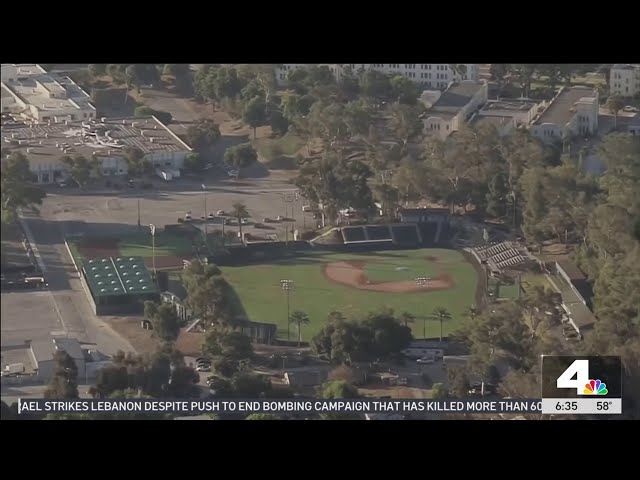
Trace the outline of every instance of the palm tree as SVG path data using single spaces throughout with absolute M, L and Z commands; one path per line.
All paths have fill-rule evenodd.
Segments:
M 415 321 L 415 316 L 408 312 L 402 312 L 404 313 L 400 314 L 399 318 L 402 323 L 404 323 L 404 326 L 409 327 L 409 324 L 413 324 Z
M 298 347 L 300 346 L 302 339 L 301 330 L 301 326 L 309 324 L 310 320 L 307 314 L 301 311 L 294 311 L 289 318 L 289 322 L 296 324 L 298 331 Z
M 614 129 L 617 128 L 617 116 L 619 111 L 624 108 L 624 101 L 621 97 L 613 95 L 615 96 L 610 96 L 607 100 L 607 106 L 612 114 L 614 114 Z
M 242 220 L 249 217 L 249 213 L 245 204 L 241 202 L 235 202 L 232 206 L 232 216 L 236 218 L 238 222 L 240 237 L 244 243 L 244 238 L 242 234 Z
M 471 306 L 467 308 L 465 312 L 465 316 L 473 321 L 477 316 L 481 313 L 479 307 L 478 309 L 475 305 L 471 305 Z
M 448 321 L 452 319 L 450 312 L 446 309 L 442 307 L 438 307 L 432 311 L 432 318 L 440 322 L 440 342 L 442 342 L 443 332 L 443 322 Z

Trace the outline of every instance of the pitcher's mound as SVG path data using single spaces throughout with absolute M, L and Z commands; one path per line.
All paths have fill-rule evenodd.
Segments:
M 448 289 L 453 287 L 454 283 L 450 276 L 446 274 L 441 274 L 431 279 L 426 286 L 418 286 L 415 281 L 411 280 L 390 282 L 373 282 L 369 280 L 364 272 L 364 262 L 343 262 L 328 263 L 324 267 L 324 275 L 333 282 L 359 289 L 364 290 L 392 293 L 410 293 L 431 291 Z

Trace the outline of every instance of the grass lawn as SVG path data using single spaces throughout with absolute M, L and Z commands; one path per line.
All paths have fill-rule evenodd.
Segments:
M 421 258 L 419 262 L 413 257 L 407 257 L 405 252 L 398 252 L 392 251 L 386 253 L 385 257 L 381 257 L 375 261 L 367 264 L 364 270 L 368 279 L 374 282 L 388 282 L 401 281 L 423 277 L 433 277 L 443 271 L 448 271 L 448 267 L 445 267 L 446 261 L 432 262 L 425 261 Z
M 531 273 L 526 273 L 522 275 L 522 286 L 526 292 L 533 289 L 536 286 L 541 286 L 546 289 L 553 289 L 552 285 L 550 284 L 545 275 L 541 274 Z
M 406 311 L 420 317 L 430 315 L 434 308 L 441 306 L 447 308 L 454 318 L 444 329 L 446 335 L 459 326 L 463 319 L 462 314 L 468 306 L 474 304 L 477 276 L 472 266 L 457 251 L 440 249 L 424 249 L 420 250 L 375 252 L 364 254 L 312 254 L 294 259 L 239 267 L 222 267 L 223 274 L 234 288 L 239 301 L 250 319 L 256 321 L 274 323 L 279 326 L 279 335 L 286 338 L 287 322 L 287 308 L 286 295 L 280 284 L 281 279 L 292 279 L 296 288 L 290 293 L 290 311 L 301 310 L 309 315 L 311 323 L 303 328 L 303 340 L 308 340 L 325 324 L 328 313 L 335 310 L 341 311 L 348 317 L 360 315 L 384 307 L 392 308 L 398 313 Z M 389 293 L 366 291 L 335 284 L 324 278 L 322 264 L 345 260 L 370 262 L 369 270 L 379 276 L 390 274 L 382 279 L 413 280 L 419 270 L 421 275 L 447 272 L 454 279 L 456 286 L 449 290 L 419 293 Z M 426 336 L 437 336 L 439 332 L 439 322 L 427 321 Z M 420 338 L 423 334 L 423 321 L 419 320 L 413 326 L 414 335 Z M 393 266 L 410 266 L 409 270 L 395 271 Z M 425 260 L 428 255 L 438 258 L 436 263 Z M 291 328 L 292 338 L 296 337 L 296 328 Z
M 176 256 L 189 255 L 193 253 L 192 243 L 188 238 L 170 233 L 164 232 L 158 232 L 155 239 L 155 252 L 156 256 Z M 120 240 L 119 245 L 120 253 L 124 256 L 137 256 L 148 257 L 152 256 L 152 238 L 146 231 L 145 233 L 135 234 L 124 237 Z
M 298 136 L 290 134 L 287 134 L 282 137 L 273 139 L 269 138 L 261 138 L 252 141 L 253 146 L 260 154 L 264 158 L 269 161 L 271 161 L 278 157 L 283 155 L 288 156 L 294 156 L 306 143 Z

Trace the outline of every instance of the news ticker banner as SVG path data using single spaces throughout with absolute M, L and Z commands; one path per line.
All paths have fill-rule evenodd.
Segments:
M 568 414 L 622 414 L 622 365 L 620 357 L 614 356 L 542 356 L 542 413 L 555 415 Z
M 116 412 L 137 413 L 197 414 L 220 413 L 244 414 L 257 413 L 289 414 L 296 413 L 355 413 L 370 414 L 383 413 L 387 414 L 436 413 L 540 413 L 542 407 L 540 399 L 526 400 L 449 400 L 445 401 L 410 399 L 386 400 L 354 399 L 337 399 L 333 400 L 319 399 L 297 400 L 268 399 L 226 400 L 166 400 L 144 399 L 98 399 L 64 400 L 20 399 L 18 403 L 18 413 L 112 413 Z

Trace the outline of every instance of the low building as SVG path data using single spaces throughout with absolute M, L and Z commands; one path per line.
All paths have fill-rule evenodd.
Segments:
M 631 97 L 640 93 L 640 64 L 616 64 L 611 67 L 609 87 L 611 95 L 626 97 Z
M 29 160 L 30 168 L 36 177 L 38 183 L 53 183 L 66 177 L 68 166 L 61 161 L 62 157 L 81 155 L 89 159 L 95 158 L 99 161 L 100 174 L 106 176 L 125 175 L 128 171 L 126 156 L 129 149 L 138 148 L 154 168 L 183 169 L 185 156 L 193 150 L 154 116 L 135 118 L 116 118 L 71 122 L 67 121 L 50 125 L 36 125 L 2 128 L 3 146 L 9 153 L 17 151 L 25 154 Z
M 399 210 L 398 214 L 402 223 L 415 223 L 438 222 L 447 220 L 450 214 L 449 209 L 445 208 L 404 208 Z
M 428 135 L 433 135 L 443 139 L 447 138 L 451 133 L 458 131 L 475 112 L 488 101 L 488 88 L 486 82 L 464 81 L 459 83 L 453 83 L 440 95 L 436 95 L 436 100 L 425 112 L 421 117 L 424 125 L 424 132 Z
M 96 117 L 96 110 L 90 101 L 90 96 L 69 77 L 49 74 L 40 65 L 34 64 L 2 64 L 1 68 L 2 84 L 2 112 L 17 115 L 27 120 L 39 123 L 57 123 L 67 121 L 76 121 L 92 119 Z
M 517 127 L 524 126 L 528 127 L 535 118 L 546 106 L 546 102 L 538 102 L 534 100 L 524 99 L 503 99 L 499 100 L 488 101 L 478 112 L 478 116 L 497 117 L 499 118 L 512 119 Z
M 630 121 L 627 125 L 627 130 L 631 135 L 640 136 L 640 114 L 636 114 Z
M 563 87 L 559 92 L 549 103 L 542 113 L 537 116 L 532 123 L 530 129 L 532 135 L 547 144 L 557 144 L 577 136 L 587 137 L 596 133 L 598 129 L 599 97 L 597 91 L 589 87 L 577 86 L 568 88 Z
M 501 138 L 502 137 L 507 136 L 513 132 L 517 127 L 516 121 L 513 117 L 484 115 L 474 115 L 469 122 L 469 124 L 476 128 L 482 128 L 484 127 L 495 128 Z

